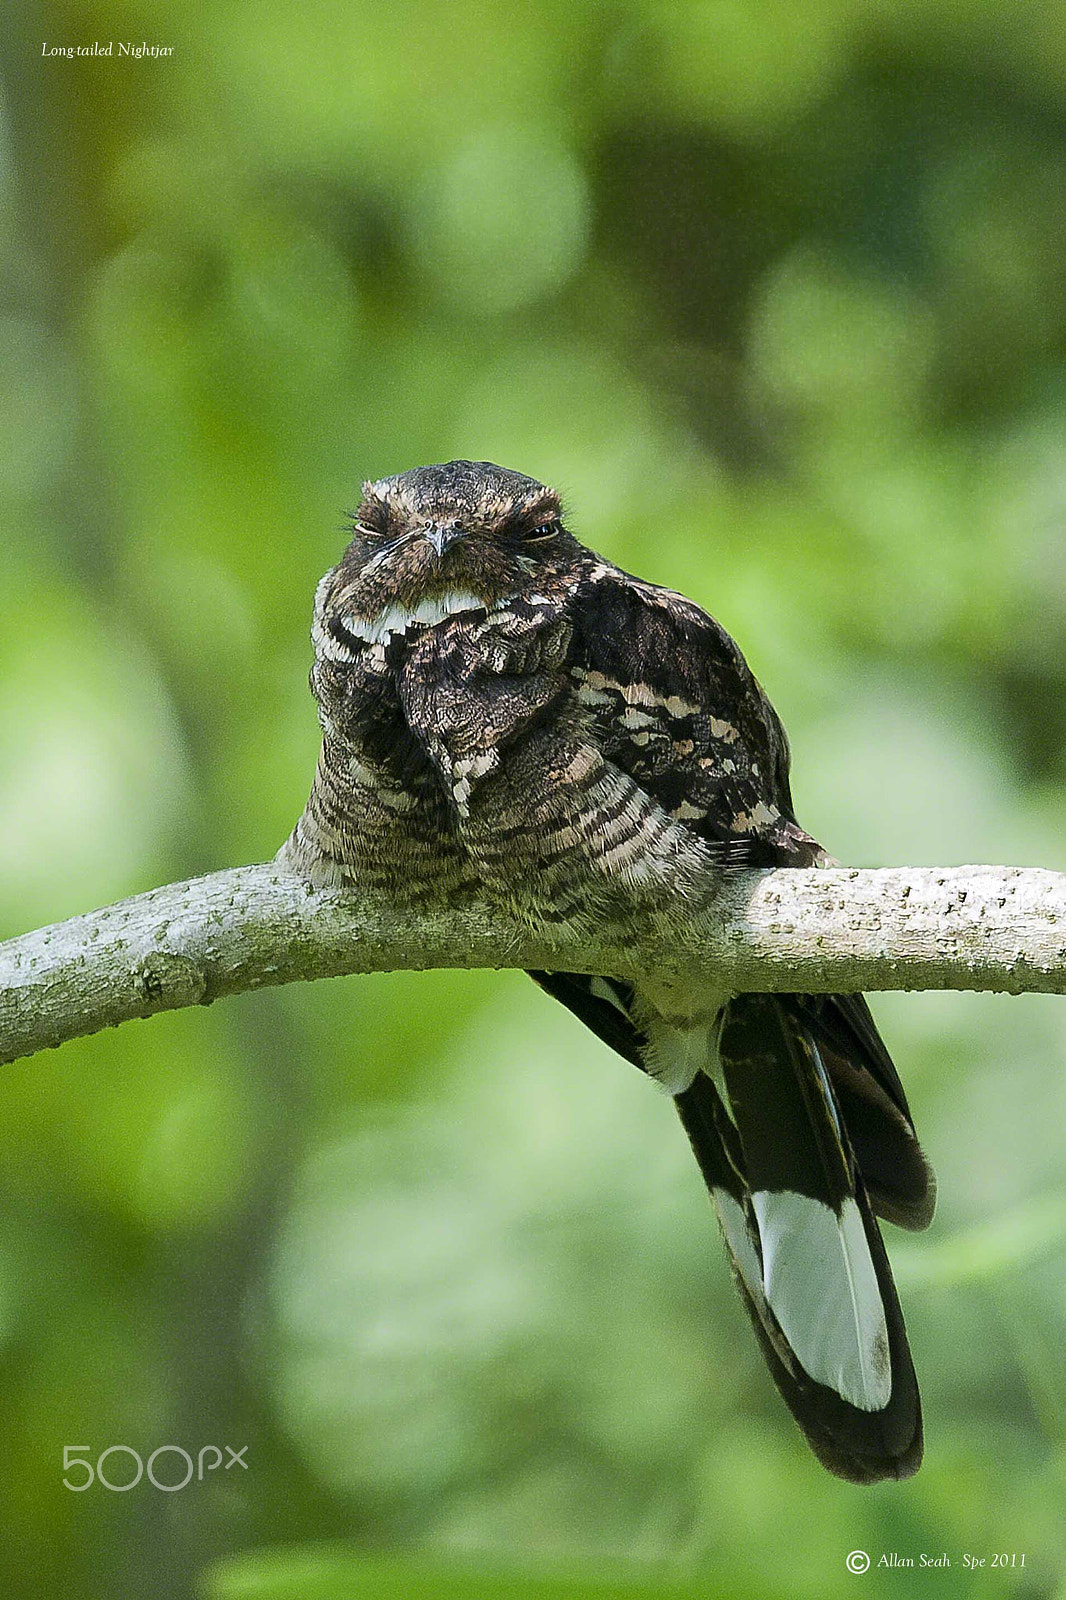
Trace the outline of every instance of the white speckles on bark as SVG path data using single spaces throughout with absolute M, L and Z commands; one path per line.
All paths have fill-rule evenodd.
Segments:
M 680 876 L 674 897 L 666 881 L 655 911 L 621 913 L 617 926 L 605 919 L 594 932 L 559 931 L 555 941 L 522 926 L 499 909 L 478 903 L 412 909 L 356 889 L 315 888 L 288 865 L 300 852 L 290 844 L 273 863 L 225 871 L 159 889 L 0 944 L 0 1061 L 7 1062 L 117 1023 L 273 984 L 360 972 L 426 968 L 533 967 L 633 978 L 642 974 L 728 991 L 838 992 L 941 989 L 1066 993 L 1066 875 L 1043 870 L 979 866 L 950 869 L 784 869 L 731 874 L 709 882 L 702 905 L 692 904 L 691 877 Z

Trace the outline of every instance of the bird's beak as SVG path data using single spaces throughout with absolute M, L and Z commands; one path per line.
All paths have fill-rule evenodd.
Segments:
M 434 548 L 438 558 L 442 558 L 445 552 L 463 537 L 465 531 L 457 522 L 443 525 L 434 525 L 427 529 L 425 536 Z

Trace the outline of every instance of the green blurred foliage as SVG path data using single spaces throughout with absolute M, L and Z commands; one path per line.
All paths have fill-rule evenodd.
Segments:
M 0 930 L 11 934 L 170 879 L 272 854 L 304 802 L 318 743 L 306 682 L 311 591 L 339 550 L 360 479 L 455 455 L 496 459 L 559 485 L 577 531 L 623 565 L 692 594 L 738 637 L 791 729 L 799 814 L 837 856 L 860 863 L 998 861 L 1066 867 L 1066 274 L 1066 16 L 1060 3 L 654 0 L 488 6 L 481 0 L 241 0 L 209 9 L 180 0 L 22 0 L 0 19 L 7 75 L 0 113 Z M 1066 1177 L 1066 1009 L 1041 997 L 889 996 L 876 1003 L 942 1183 L 934 1233 L 892 1246 L 926 1399 L 928 1460 L 915 1481 L 863 1492 L 824 1476 L 776 1401 L 730 1288 L 705 1197 L 667 1103 L 516 975 L 434 973 L 294 987 L 88 1039 L 6 1071 L 0 1134 L 0 1589 L 6 1597 L 522 1597 L 909 1594 L 930 1584 L 1066 1600 Z M 216 1471 L 180 1492 L 64 1488 L 63 1447 L 248 1446 L 248 1470 Z M 952 1574 L 844 1570 L 851 1549 L 952 1555 Z M 171 58 L 41 58 L 42 42 L 171 44 Z M 961 1556 L 1025 1551 L 1026 1567 L 967 1577 Z

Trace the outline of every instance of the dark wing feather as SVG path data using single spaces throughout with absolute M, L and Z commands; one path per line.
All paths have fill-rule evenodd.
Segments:
M 736 1280 L 776 1383 L 819 1458 L 831 1471 L 860 1483 L 916 1471 L 923 1450 L 920 1403 L 900 1308 L 871 1204 L 892 1220 L 919 1227 L 931 1216 L 934 1190 L 898 1077 L 861 997 L 737 996 L 721 1013 L 717 1059 L 705 1030 L 708 1061 L 675 1102 L 717 1210 Z M 828 860 L 818 844 L 796 823 L 790 794 L 788 745 L 781 724 L 732 639 L 692 603 L 599 563 L 576 594 L 568 667 L 576 700 L 602 755 L 696 837 L 716 845 L 727 865 L 808 866 Z M 613 979 L 535 972 L 536 980 L 625 1058 L 651 1071 L 640 993 Z
M 632 989 L 619 981 L 561 972 L 529 971 L 528 975 L 544 990 L 569 1009 L 603 1042 L 640 1070 L 646 1070 L 643 1052 L 647 1046 L 648 1040 L 631 1019 Z
M 573 630 L 569 661 L 577 696 L 591 716 L 603 754 L 642 786 L 664 810 L 706 841 L 729 846 L 729 860 L 736 865 L 812 865 L 825 854 L 795 820 L 789 784 L 789 748 L 781 723 L 734 641 L 713 619 L 682 597 L 603 565 L 577 592 L 572 610 Z
M 732 638 L 713 619 L 683 597 L 601 564 L 597 577 L 578 590 L 570 658 L 577 691 L 591 710 L 604 752 L 664 808 L 700 837 L 727 848 L 729 863 L 746 866 L 810 866 L 829 859 L 794 817 L 789 779 L 790 753 L 781 722 Z M 862 995 L 797 997 L 818 1040 L 876 1212 L 899 1225 L 917 1230 L 929 1224 L 935 1207 L 935 1179 L 915 1136 L 905 1092 Z

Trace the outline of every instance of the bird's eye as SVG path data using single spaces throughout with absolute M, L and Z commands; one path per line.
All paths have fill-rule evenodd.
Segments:
M 559 524 L 554 521 L 547 521 L 532 528 L 526 536 L 527 542 L 550 539 L 558 532 Z

